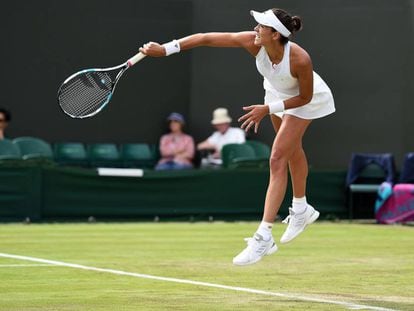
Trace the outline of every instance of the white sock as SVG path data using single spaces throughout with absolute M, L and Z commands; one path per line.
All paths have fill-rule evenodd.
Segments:
M 292 204 L 292 208 L 295 213 L 300 214 L 304 212 L 307 206 L 306 196 L 299 198 L 293 197 Z
M 262 236 L 264 240 L 268 240 L 271 238 L 272 234 L 273 223 L 262 221 L 259 226 L 256 232 Z

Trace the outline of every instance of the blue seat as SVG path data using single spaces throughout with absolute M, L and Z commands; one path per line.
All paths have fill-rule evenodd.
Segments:
M 375 198 L 381 183 L 386 181 L 392 183 L 395 178 L 395 163 L 393 155 L 389 153 L 378 154 L 364 153 L 353 153 L 351 159 L 348 170 L 346 181 L 346 185 L 348 192 L 348 205 L 349 217 L 351 220 L 354 216 L 354 194 L 359 193 L 363 196 L 369 196 L 373 198 L 365 208 L 365 216 L 373 217 L 374 215 Z M 362 207 L 360 213 L 364 212 Z
M 254 149 L 250 145 L 244 144 L 228 144 L 224 145 L 221 151 L 221 155 L 223 163 L 223 168 L 254 168 L 261 167 L 262 159 L 257 159 Z
M 96 167 L 121 167 L 122 165 L 120 154 L 116 145 L 112 143 L 97 143 L 88 145 L 87 153 L 91 166 Z
M 34 159 L 40 159 L 53 160 L 53 152 L 50 144 L 43 140 L 38 138 L 32 137 L 21 137 L 13 139 L 13 142 L 19 149 L 23 159 L 25 160 Z
M 155 164 L 155 158 L 153 152 L 148 144 L 144 143 L 129 143 L 125 144 L 122 144 L 120 148 L 120 154 L 123 162 L 123 166 L 126 167 L 149 168 L 153 168 Z
M 271 148 L 266 144 L 259 141 L 253 140 L 247 140 L 245 143 L 253 148 L 256 156 L 256 158 L 269 159 L 271 152 Z
M 351 159 L 349 166 L 347 175 L 346 184 L 348 186 L 355 183 L 366 183 L 367 180 L 369 184 L 370 183 L 377 183 L 381 178 L 381 181 L 393 182 L 395 177 L 395 163 L 393 155 L 389 153 L 374 154 L 370 153 L 353 153 Z M 380 167 L 383 172 L 386 176 L 364 176 L 360 174 L 371 164 L 375 164 Z M 369 166 L 372 168 L 375 166 Z M 370 174 L 372 175 L 372 169 Z M 364 173 L 369 173 L 369 171 Z
M 399 180 L 400 183 L 414 183 L 414 152 L 410 152 L 412 153 L 407 153 L 405 156 L 404 161 Z
M 88 162 L 88 158 L 85 146 L 81 143 L 71 142 L 64 142 L 62 143 L 58 143 L 54 144 L 54 153 L 55 159 L 60 165 L 79 166 L 87 166 Z
M 20 150 L 17 145 L 13 144 L 13 142 L 7 139 L 2 139 L 4 140 L 0 140 L 0 160 L 19 160 L 21 159 L 21 155 Z

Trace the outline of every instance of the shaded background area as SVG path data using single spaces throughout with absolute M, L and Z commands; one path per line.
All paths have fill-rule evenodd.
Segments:
M 311 166 L 315 168 L 346 168 L 352 152 L 392 152 L 400 165 L 404 152 L 413 151 L 414 84 L 411 75 L 414 66 L 414 5 L 412 0 L 370 0 L 362 2 L 353 0 L 280 1 L 216 0 L 155 0 L 150 2 L 93 0 L 85 1 L 73 0 L 70 5 L 64 2 L 46 1 L 37 2 L 17 1 L 5 3 L 0 13 L 1 20 L 3 72 L 1 79 L 0 105 L 11 110 L 14 118 L 6 134 L 11 137 L 36 136 L 51 142 L 64 141 L 99 142 L 156 142 L 165 129 L 165 116 L 172 111 L 182 112 L 188 118 L 188 130 L 198 142 L 211 133 L 210 123 L 212 110 L 219 106 L 228 107 L 234 119 L 242 114 L 241 106 L 263 102 L 262 80 L 256 71 L 254 59 L 243 50 L 201 48 L 162 59 L 146 59 L 127 72 L 119 84 L 111 104 L 95 117 L 87 120 L 73 120 L 61 112 L 56 100 L 56 92 L 61 82 L 69 75 L 83 68 L 113 66 L 124 61 L 136 52 L 139 46 L 151 40 L 163 42 L 197 32 L 250 30 L 256 25 L 248 13 L 250 9 L 263 10 L 277 6 L 302 16 L 305 27 L 293 40 L 305 47 L 312 57 L 315 69 L 331 87 L 336 100 L 337 114 L 315 121 L 310 128 L 304 143 Z M 259 134 L 249 137 L 271 143 L 274 136 L 270 121 L 265 120 Z

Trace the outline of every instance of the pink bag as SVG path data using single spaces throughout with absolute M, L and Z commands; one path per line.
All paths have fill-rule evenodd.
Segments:
M 379 223 L 389 224 L 399 222 L 403 222 L 414 221 L 414 184 L 396 184 L 393 188 L 392 195 L 380 206 L 376 212 L 376 218 Z

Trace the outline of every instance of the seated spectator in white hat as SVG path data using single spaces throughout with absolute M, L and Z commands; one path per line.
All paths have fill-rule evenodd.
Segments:
M 240 144 L 246 142 L 245 136 L 245 132 L 239 128 L 233 127 L 230 126 L 232 120 L 228 113 L 228 110 L 225 108 L 216 108 L 213 113 L 213 118 L 211 123 L 216 130 L 213 134 L 204 141 L 198 144 L 197 148 L 201 151 L 206 150 L 212 150 L 212 153 L 207 158 L 202 160 L 202 164 L 215 164 L 220 165 L 222 164 L 221 155 L 221 150 L 224 145 L 234 143 L 238 143 Z
M 4 139 L 5 137 L 5 136 L 4 132 L 8 125 L 11 119 L 11 115 L 9 111 L 5 109 L 1 108 L 0 109 L 0 140 Z
M 189 169 L 193 167 L 193 160 L 195 152 L 194 139 L 189 135 L 184 133 L 183 128 L 185 124 L 185 120 L 182 114 L 174 112 L 168 116 L 167 120 L 169 123 L 169 133 L 162 136 L 160 140 L 160 147 L 161 158 L 155 168 L 157 170 L 170 170 Z

